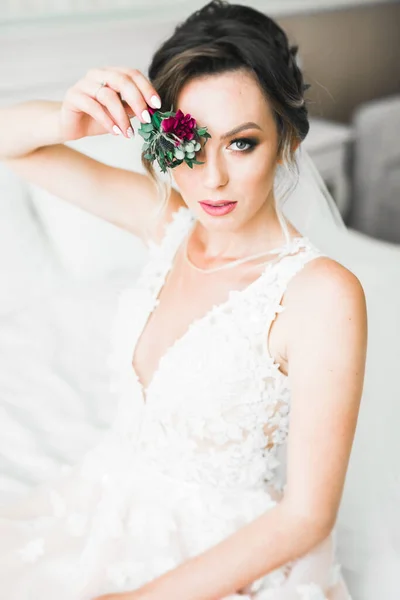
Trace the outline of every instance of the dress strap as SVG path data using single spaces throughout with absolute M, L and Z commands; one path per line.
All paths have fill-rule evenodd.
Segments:
M 151 239 L 148 242 L 149 251 L 152 257 L 156 255 L 172 261 L 173 257 L 185 235 L 189 230 L 195 218 L 193 214 L 188 207 L 182 206 L 172 214 L 172 219 L 164 226 L 164 233 L 159 243 L 158 243 Z
M 280 259 L 275 265 L 266 281 L 262 291 L 265 301 L 263 304 L 265 306 L 267 313 L 263 315 L 263 333 L 264 339 L 268 339 L 269 332 L 270 328 L 278 313 L 283 312 L 286 308 L 281 303 L 285 292 L 290 282 L 295 276 L 299 272 L 303 269 L 306 264 L 315 259 L 327 255 L 322 253 L 307 237 L 299 238 L 284 252 L 280 255 Z

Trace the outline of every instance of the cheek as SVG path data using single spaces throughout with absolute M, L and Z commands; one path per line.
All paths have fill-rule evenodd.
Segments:
M 199 170 L 197 170 L 195 165 L 192 170 L 187 164 L 183 164 L 173 169 L 173 178 L 176 184 L 183 196 L 188 195 L 188 193 L 193 192 L 193 189 L 198 185 L 199 177 Z
M 235 180 L 246 184 L 247 188 L 257 189 L 261 188 L 265 189 L 268 184 L 273 181 L 274 176 L 272 167 L 270 167 L 263 160 L 257 160 L 240 164 L 236 164 L 234 169 L 230 172 L 232 173 L 231 177 Z

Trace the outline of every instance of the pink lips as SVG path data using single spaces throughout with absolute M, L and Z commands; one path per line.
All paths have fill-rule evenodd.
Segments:
M 224 215 L 232 211 L 236 206 L 237 202 L 229 202 L 226 204 L 218 203 L 219 205 L 215 204 L 211 204 L 207 201 L 199 202 L 205 212 L 214 216 Z

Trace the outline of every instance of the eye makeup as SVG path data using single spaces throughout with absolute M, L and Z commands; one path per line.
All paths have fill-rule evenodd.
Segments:
M 244 143 L 248 145 L 249 147 L 245 149 L 239 150 L 234 150 L 234 152 L 245 153 L 251 152 L 258 145 L 258 141 L 257 138 L 249 137 L 242 137 L 238 138 L 233 139 L 230 144 L 240 143 Z
M 259 141 L 257 138 L 251 137 L 237 137 L 230 142 L 228 147 L 236 143 L 244 143 L 248 145 L 248 147 L 244 149 L 241 149 L 233 150 L 233 152 L 238 153 L 248 153 L 252 152 L 255 148 L 255 147 L 259 145 Z M 204 146 L 203 144 L 202 147 L 200 151 L 198 152 L 203 152 Z

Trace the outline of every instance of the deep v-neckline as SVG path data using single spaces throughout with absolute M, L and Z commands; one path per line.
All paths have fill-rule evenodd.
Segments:
M 271 250 L 267 253 L 275 254 L 279 254 L 276 260 L 269 261 L 262 271 L 259 276 L 243 288 L 238 290 L 234 289 L 229 290 L 227 298 L 223 301 L 212 305 L 203 315 L 192 320 L 183 333 L 174 340 L 160 357 L 157 365 L 147 386 L 144 386 L 133 364 L 137 346 L 145 330 L 155 306 L 159 307 L 159 298 L 175 263 L 175 259 L 186 240 L 190 235 L 194 228 L 197 220 L 194 217 L 189 223 L 189 228 L 185 230 L 183 235 L 176 245 L 169 259 L 168 266 L 164 273 L 152 299 L 153 303 L 145 309 L 146 313 L 139 331 L 137 332 L 131 353 L 131 358 L 130 362 L 131 372 L 139 388 L 143 407 L 148 405 L 150 392 L 161 371 L 163 365 L 171 353 L 189 337 L 193 330 L 210 319 L 216 313 L 225 310 L 230 305 L 233 297 L 243 297 L 251 291 L 264 280 L 272 267 L 280 262 L 277 259 L 289 254 L 291 249 L 301 240 L 305 245 L 308 239 L 304 236 L 295 236 L 285 244 Z M 163 239 L 159 245 L 160 249 L 168 233 L 166 232 Z

